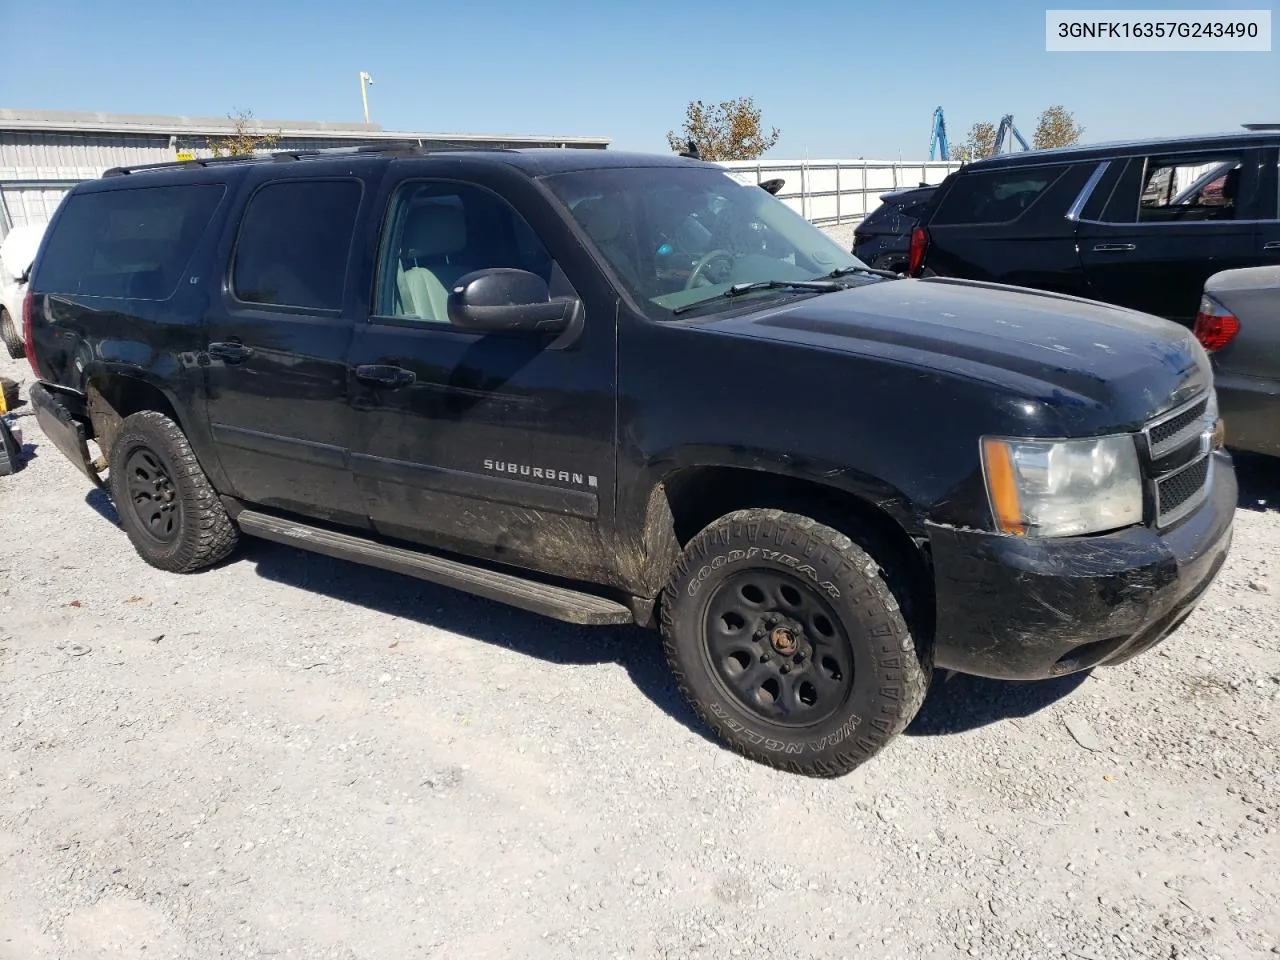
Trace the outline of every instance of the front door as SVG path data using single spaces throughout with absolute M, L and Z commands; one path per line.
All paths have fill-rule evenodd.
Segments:
M 614 466 L 616 305 L 595 276 L 572 286 L 555 253 L 531 224 L 544 220 L 542 234 L 565 235 L 545 228 L 551 207 L 522 179 L 511 178 L 503 193 L 523 196 L 523 213 L 484 183 L 495 176 L 499 187 L 508 177 L 479 169 L 473 177 L 444 179 L 403 179 L 394 163 L 386 188 L 373 311 L 356 329 L 349 359 L 358 441 L 350 462 L 376 531 L 386 536 L 541 570 L 575 573 L 584 579 L 606 576 L 614 565 L 601 537 L 601 522 L 613 514 Z M 479 334 L 452 327 L 446 313 L 447 292 L 460 276 L 492 266 L 519 268 L 542 275 L 554 296 L 580 295 L 585 303 L 585 325 L 573 342 L 536 334 Z M 419 161 L 414 174 L 432 169 Z
M 1094 298 L 1146 312 L 1189 326 L 1193 325 L 1205 279 L 1218 271 L 1248 265 L 1254 258 L 1254 223 L 1258 178 L 1253 150 L 1229 150 L 1207 154 L 1130 157 L 1098 220 L 1082 220 L 1077 235 L 1080 257 Z
M 351 427 L 346 362 L 353 322 L 343 307 L 353 233 L 366 185 L 355 175 L 323 179 L 266 179 L 260 176 L 245 187 L 250 195 L 237 227 L 234 221 L 225 240 L 231 266 L 221 295 L 206 316 L 205 367 L 208 417 L 223 469 L 236 496 L 247 502 L 359 527 L 368 527 L 367 516 L 346 463 Z
M 1258 265 L 1280 265 L 1280 162 L 1276 146 L 1265 149 L 1260 163 L 1261 177 L 1259 188 L 1259 222 L 1256 240 L 1256 256 Z

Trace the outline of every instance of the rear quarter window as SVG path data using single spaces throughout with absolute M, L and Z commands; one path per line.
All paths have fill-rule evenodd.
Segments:
M 122 189 L 69 195 L 47 240 L 33 287 L 43 293 L 139 300 L 166 300 L 173 295 L 202 236 L 227 188 L 222 184 L 189 184 L 185 185 Z
M 1003 223 L 1018 219 L 1068 168 L 1067 164 L 1059 166 L 1009 169 L 988 172 L 978 172 L 958 176 L 950 190 L 942 200 L 932 220 L 936 225 Z

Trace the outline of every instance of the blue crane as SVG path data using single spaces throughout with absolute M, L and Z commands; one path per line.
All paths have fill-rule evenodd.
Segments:
M 1012 152 L 1013 138 L 1019 143 L 1024 151 L 1032 149 L 1014 124 L 1014 118 L 1010 113 L 1001 118 L 994 141 L 994 154 L 998 155 L 1004 152 L 1005 139 L 1009 139 L 1009 152 Z
M 933 120 L 933 126 L 929 154 L 929 161 L 936 160 L 940 150 L 940 159 L 949 161 L 949 148 L 943 111 L 942 107 L 938 106 L 935 110 Z

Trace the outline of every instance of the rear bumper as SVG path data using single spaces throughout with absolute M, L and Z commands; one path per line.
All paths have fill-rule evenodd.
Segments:
M 1215 382 L 1220 412 L 1225 425 L 1227 446 L 1233 449 L 1275 456 L 1280 456 L 1280 382 L 1228 373 L 1215 373 Z
M 942 668 L 994 678 L 1025 680 L 1042 679 L 1125 661 L 1160 642 L 1189 616 L 1225 561 L 1231 542 L 1238 488 L 1229 456 L 1215 452 L 1214 477 L 1208 501 L 1181 524 L 1161 535 L 1143 526 L 1103 536 L 1038 540 L 940 528 L 931 531 L 937 602 L 936 665 Z
M 88 432 L 85 425 L 88 419 L 82 394 L 39 380 L 29 388 L 29 398 L 42 431 L 58 450 L 98 487 L 104 486 L 87 447 Z

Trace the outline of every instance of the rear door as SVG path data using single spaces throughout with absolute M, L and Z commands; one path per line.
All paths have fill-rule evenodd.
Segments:
M 1215 272 L 1248 265 L 1255 261 L 1255 237 L 1259 182 L 1257 152 L 1249 148 L 1187 154 L 1167 153 L 1128 158 L 1096 220 L 1082 217 L 1078 229 L 1079 254 L 1094 298 L 1146 312 L 1192 326 L 1205 280 Z
M 1073 294 L 1082 294 L 1086 288 L 1075 247 L 1073 224 L 1065 217 L 1070 205 L 1084 187 L 1095 163 L 1020 163 L 960 170 L 927 220 L 929 239 L 925 273 L 1025 286 Z
M 407 160 L 394 162 L 379 204 L 385 223 L 365 243 L 379 249 L 370 315 L 357 325 L 349 357 L 357 441 L 350 460 L 375 530 L 386 536 L 550 572 L 576 571 L 583 579 L 606 577 L 616 566 L 601 537 L 601 525 L 612 516 L 614 489 L 616 298 L 596 272 L 579 270 L 572 284 L 561 266 L 581 248 L 528 178 L 492 165 L 462 165 L 452 160 Z M 570 343 L 532 334 L 481 334 L 452 327 L 444 309 L 449 289 L 465 273 L 492 267 L 512 267 L 540 274 L 549 284 L 552 296 L 580 296 L 585 304 L 584 328 Z
M 245 186 L 242 216 L 233 219 L 223 242 L 223 263 L 229 264 L 219 297 L 211 303 L 205 319 L 205 370 L 208 419 L 225 474 L 236 496 L 247 502 L 358 527 L 369 524 L 347 462 L 353 424 L 349 405 L 346 360 L 354 320 L 346 299 L 354 231 L 363 204 L 370 202 L 367 173 L 349 172 L 303 177 L 272 164 L 252 173 Z

